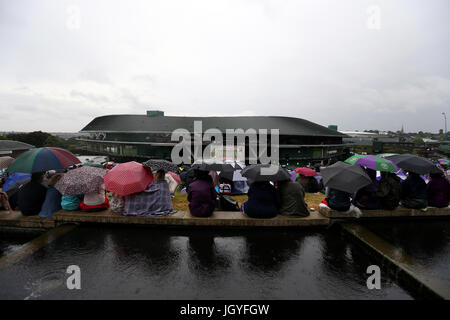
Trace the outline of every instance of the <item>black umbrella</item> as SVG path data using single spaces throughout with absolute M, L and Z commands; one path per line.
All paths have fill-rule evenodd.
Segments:
M 153 169 L 154 170 L 162 169 L 166 171 L 167 173 L 168 171 L 177 172 L 178 170 L 178 166 L 175 164 L 169 161 L 165 160 L 153 159 L 151 159 L 143 163 L 143 166 L 149 167 Z
M 219 170 L 220 172 L 219 176 L 226 179 L 233 181 L 233 179 L 235 171 L 237 171 L 241 170 L 245 168 L 245 165 L 236 161 L 231 161 L 233 162 L 226 162 L 231 166 L 226 166 L 221 170 Z
M 399 167 L 407 171 L 416 173 L 420 174 L 437 173 L 443 172 L 438 168 L 437 168 L 435 164 L 431 161 L 422 157 L 417 156 L 410 154 L 402 154 L 400 155 L 394 155 L 386 157 L 386 159 L 390 160 L 395 163 Z
M 254 182 L 259 181 L 277 181 L 290 180 L 291 177 L 287 170 L 275 165 L 269 164 L 256 164 L 254 165 L 250 165 L 246 167 L 241 171 L 241 175 Z
M 361 188 L 370 184 L 372 181 L 363 168 L 358 165 L 352 165 L 339 161 L 332 165 L 325 168 L 321 170 L 321 173 L 323 180 L 324 185 L 331 188 L 342 191 L 347 192 L 352 194 Z
M 233 166 L 231 164 L 227 163 L 215 162 L 205 160 L 207 161 L 198 161 L 194 163 L 191 167 L 192 170 L 211 171 L 229 171 L 234 170 Z

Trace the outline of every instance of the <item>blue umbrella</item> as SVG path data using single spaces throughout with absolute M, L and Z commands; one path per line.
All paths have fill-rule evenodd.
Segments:
M 31 175 L 28 173 L 13 173 L 7 178 L 2 188 L 2 191 L 5 192 L 10 188 L 17 182 L 25 179 L 30 178 Z

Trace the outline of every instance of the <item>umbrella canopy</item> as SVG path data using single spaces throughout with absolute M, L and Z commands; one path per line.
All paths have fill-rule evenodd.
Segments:
M 420 174 L 435 173 L 439 173 L 442 171 L 435 166 L 433 162 L 427 159 L 413 155 L 409 154 L 403 154 L 401 155 L 396 155 L 387 157 L 387 159 L 392 161 L 399 167 L 407 171 L 414 172 Z
M 441 165 L 445 165 L 449 166 L 449 160 L 447 159 L 438 159 L 438 163 Z M 1 165 L 0 167 L 1 169 Z
M 68 171 L 54 186 L 62 195 L 75 195 L 82 194 L 99 192 L 101 185 L 104 184 L 104 175 L 106 174 L 106 170 L 100 168 L 88 166 L 85 166 Z
M 355 155 L 345 160 L 345 162 L 354 165 L 358 165 L 366 167 L 373 170 L 378 171 L 390 172 L 395 173 L 399 171 L 399 168 L 391 161 L 387 159 L 380 157 L 372 155 Z
M 170 161 L 164 160 L 151 159 L 143 163 L 144 166 L 152 168 L 154 170 L 162 169 L 166 171 L 167 172 L 171 171 L 173 172 L 177 172 L 178 170 L 178 166 Z
M 332 165 L 325 168 L 321 170 L 324 185 L 331 188 L 342 191 L 347 192 L 352 194 L 361 188 L 370 184 L 372 181 L 362 167 L 353 165 L 340 161 Z
M 247 179 L 241 175 L 241 170 L 245 168 L 246 167 L 244 163 L 236 161 L 225 161 L 225 164 L 227 164 L 231 165 L 231 169 L 229 166 L 224 166 L 223 170 L 221 170 L 219 176 L 226 179 L 233 181 L 246 181 Z
M 7 178 L 3 186 L 2 187 L 2 191 L 5 192 L 14 186 L 17 182 L 21 182 L 25 181 L 25 183 L 29 181 L 30 179 L 30 174 L 26 173 L 13 173 Z
M 4 156 L 0 157 L 0 170 L 6 168 L 10 166 L 11 164 L 15 159 L 9 156 Z
M 133 162 L 122 163 L 117 165 L 107 172 L 104 177 L 105 189 L 113 192 L 121 196 L 125 196 L 145 190 L 149 183 L 153 181 L 153 175 L 150 169 L 143 166 L 142 164 L 132 161 Z
M 305 176 L 317 176 L 317 173 L 312 169 L 305 167 L 298 167 L 300 168 L 295 168 L 294 171 L 299 174 Z
M 180 184 L 182 183 L 181 179 L 179 175 L 171 171 L 168 171 L 167 173 L 172 176 L 177 183 Z
M 276 165 L 268 164 L 256 164 L 254 165 L 250 165 L 246 167 L 241 171 L 241 175 L 246 178 L 256 182 L 257 181 L 279 181 L 290 180 L 291 176 L 287 170 L 280 167 Z
M 43 147 L 30 150 L 20 155 L 8 168 L 8 172 L 22 172 L 26 173 L 45 172 L 51 170 L 63 169 L 82 162 L 70 152 L 64 149 L 49 147 Z
M 212 160 L 200 160 L 202 161 L 197 161 L 191 166 L 190 170 L 212 171 L 222 171 L 227 170 L 229 171 L 234 170 L 233 166 L 229 163 L 219 162 L 215 162 Z

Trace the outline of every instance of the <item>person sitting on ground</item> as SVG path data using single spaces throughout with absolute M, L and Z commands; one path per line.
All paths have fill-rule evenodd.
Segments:
M 63 174 L 54 174 L 48 181 L 48 188 L 46 194 L 45 200 L 39 213 L 39 216 L 43 218 L 52 218 L 54 213 L 62 209 L 61 205 L 61 201 L 62 195 L 54 186 L 63 176 Z
M 290 180 L 287 180 L 278 182 L 278 190 L 280 197 L 280 204 L 278 212 L 280 215 L 289 216 L 297 216 L 306 217 L 310 215 L 307 205 L 304 200 L 305 194 L 303 187 L 298 183 L 294 182 Z
M 63 210 L 71 211 L 75 211 L 79 209 L 79 205 L 82 201 L 83 199 L 83 195 L 81 194 L 79 195 L 63 195 L 61 199 L 61 206 Z
M 22 215 L 27 216 L 38 215 L 41 210 L 43 204 L 46 196 L 47 188 L 42 185 L 43 177 L 43 173 L 32 173 L 30 181 L 26 184 L 21 187 L 18 193 L 18 205 Z
M 328 207 L 334 210 L 338 211 L 345 212 L 349 210 L 351 206 L 351 194 L 347 192 L 331 188 L 327 188 L 325 201 L 327 202 Z
M 450 185 L 449 181 L 445 178 L 443 173 L 431 173 L 431 179 L 427 186 L 428 205 L 434 207 L 443 208 L 449 206 L 450 196 Z
M 280 196 L 278 192 L 275 188 L 270 182 L 266 181 L 260 182 L 252 182 L 248 191 L 248 200 L 242 204 L 241 210 L 248 216 L 254 218 L 272 218 L 276 216 L 280 205 Z
M 99 191 L 97 192 L 88 193 L 84 194 L 83 200 L 79 205 L 79 206 L 82 211 L 91 212 L 102 211 L 108 208 L 109 208 L 109 202 L 106 196 L 104 185 L 103 183 L 100 187 Z
M 401 199 L 401 205 L 404 207 L 414 209 L 420 209 L 424 208 L 428 206 L 428 200 L 427 189 L 425 181 L 421 178 L 419 174 L 412 172 L 408 172 L 407 178 L 402 182 Z
M 124 198 L 124 208 L 122 213 L 123 215 L 142 216 L 165 216 L 174 213 L 168 182 L 165 179 L 165 171 L 162 169 L 158 169 L 153 180 L 144 191 L 126 196 Z
M 196 217 L 207 217 L 211 216 L 214 210 L 216 204 L 217 194 L 214 188 L 212 177 L 209 175 L 208 171 L 194 170 L 194 175 L 195 177 L 194 181 L 190 183 L 187 189 L 189 205 L 190 214 Z
M 376 179 L 376 171 L 369 168 L 364 169 L 371 179 L 372 183 L 358 190 L 352 203 L 357 207 L 361 209 L 370 210 L 378 209 L 381 207 L 380 198 L 376 194 L 379 190 L 379 183 Z
M 401 191 L 401 185 L 400 178 L 394 173 L 386 172 L 382 172 L 381 179 L 379 182 L 379 190 L 375 194 L 380 200 L 381 208 L 385 210 L 393 210 L 398 207 L 400 201 Z

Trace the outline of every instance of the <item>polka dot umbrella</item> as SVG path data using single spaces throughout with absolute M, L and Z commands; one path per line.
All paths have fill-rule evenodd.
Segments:
M 104 177 L 105 189 L 113 192 L 121 196 L 125 196 L 145 190 L 149 183 L 153 181 L 153 175 L 149 167 L 145 167 L 141 164 L 134 161 L 123 163 L 117 165 L 107 172 Z

